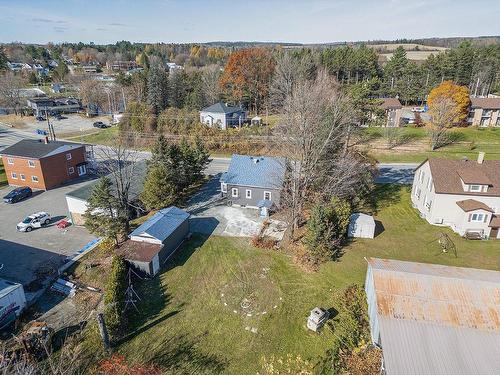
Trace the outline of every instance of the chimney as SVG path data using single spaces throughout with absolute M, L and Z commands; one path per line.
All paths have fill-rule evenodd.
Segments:
M 44 139 L 44 143 L 47 144 L 49 143 L 49 139 L 47 135 Z
M 485 154 L 484 152 L 479 152 L 477 162 L 478 164 L 482 164 L 484 160 Z

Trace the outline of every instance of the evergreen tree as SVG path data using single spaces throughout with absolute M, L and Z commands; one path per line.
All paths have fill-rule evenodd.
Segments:
M 154 66 L 149 69 L 147 83 L 148 92 L 147 95 L 147 100 L 153 109 L 155 115 L 158 115 L 161 111 L 167 107 L 168 101 L 168 76 L 166 72 L 162 67 L 158 66 Z
M 171 177 L 168 172 L 167 167 L 163 164 L 154 164 L 149 167 L 145 181 L 143 191 L 141 195 L 141 200 L 149 210 L 156 209 L 160 209 L 169 206 L 175 202 L 176 196 L 175 188 L 171 182 Z
M 8 66 L 7 65 L 8 60 L 3 48 L 4 47 L 0 47 L 0 71 L 5 70 L 6 70 Z
M 102 177 L 97 183 L 93 189 L 87 203 L 87 209 L 84 214 L 85 226 L 90 232 L 98 236 L 113 239 L 118 245 L 120 236 L 125 233 L 126 223 L 127 219 L 120 215 L 120 210 L 119 203 L 114 195 L 111 181 L 106 177 Z
M 182 71 L 176 71 L 169 74 L 168 90 L 169 88 L 168 101 L 169 106 L 178 108 L 182 108 L 185 103 L 187 93 L 186 92 L 186 84 L 187 86 L 186 78 L 186 74 Z

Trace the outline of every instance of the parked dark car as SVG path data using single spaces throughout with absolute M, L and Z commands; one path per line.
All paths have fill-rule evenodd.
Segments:
M 108 127 L 108 125 L 107 125 L 101 121 L 96 121 L 98 122 L 94 122 L 93 125 L 94 127 L 103 129 Z
M 15 203 L 20 201 L 28 197 L 32 196 L 32 189 L 29 187 L 18 187 L 13 190 L 3 197 L 4 202 L 7 203 Z
M 38 121 L 45 121 L 45 118 L 42 116 L 37 116 L 36 119 Z

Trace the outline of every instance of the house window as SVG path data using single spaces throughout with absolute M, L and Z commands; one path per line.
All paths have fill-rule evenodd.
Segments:
M 432 177 L 429 177 L 427 187 L 430 192 L 432 189 Z
M 32 182 L 37 183 L 39 181 L 37 176 L 33 176 L 31 177 L 32 181 Z
M 78 166 L 77 167 L 78 176 L 81 176 L 86 174 L 86 165 L 83 164 Z
M 232 191 L 232 197 L 238 197 L 238 189 L 236 188 L 232 188 L 231 193 Z
M 17 173 L 15 172 L 11 172 L 11 176 L 13 179 L 17 179 L 18 177 L 17 178 Z
M 7 159 L 8 164 L 13 165 L 14 163 L 14 159 L 10 158 Z
M 66 156 L 66 160 L 71 160 L 72 158 L 72 157 L 71 153 L 67 153 Z
M 265 191 L 264 194 L 264 200 L 271 200 L 271 192 L 267 191 Z
M 470 189 L 468 189 L 472 192 L 480 192 L 481 190 L 481 185 L 470 185 Z
M 416 192 L 416 195 L 417 199 L 420 199 L 421 194 L 421 190 L 419 187 Z
M 485 219 L 485 215 L 481 213 L 476 213 L 471 215 L 470 220 L 472 222 L 483 222 Z
M 24 174 L 20 174 L 20 179 L 23 181 L 25 181 L 25 175 Z
M 221 190 L 223 193 L 227 193 L 227 184 L 225 183 L 221 183 Z
M 28 166 L 31 168 L 35 168 L 35 162 L 32 160 L 28 160 Z
M 247 199 L 251 199 L 252 195 L 252 191 L 250 189 L 246 189 L 246 197 Z
M 69 175 L 70 174 L 74 174 L 74 167 L 69 167 L 68 170 Z
M 424 180 L 425 174 L 423 171 L 420 171 L 420 173 L 419 180 L 421 184 Z

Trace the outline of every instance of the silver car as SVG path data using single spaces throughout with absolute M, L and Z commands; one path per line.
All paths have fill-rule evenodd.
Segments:
M 29 232 L 34 229 L 42 227 L 42 226 L 50 224 L 51 218 L 49 214 L 45 212 L 38 212 L 31 215 L 27 216 L 24 220 L 17 224 L 17 230 L 23 232 Z

